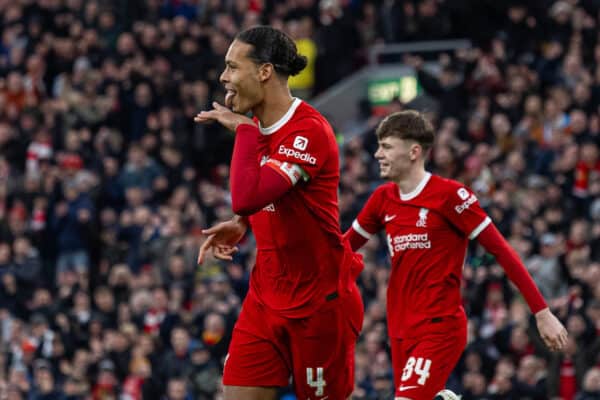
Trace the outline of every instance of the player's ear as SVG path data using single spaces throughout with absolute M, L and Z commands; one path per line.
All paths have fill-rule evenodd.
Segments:
M 416 143 L 415 143 L 411 145 L 409 153 L 409 156 L 412 162 L 416 160 L 423 154 L 423 150 L 422 146 Z
M 259 78 L 260 82 L 264 82 L 267 80 L 275 73 L 273 64 L 269 63 L 264 63 L 259 66 Z

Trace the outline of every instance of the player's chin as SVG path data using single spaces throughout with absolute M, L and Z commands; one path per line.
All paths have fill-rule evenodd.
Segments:
M 237 102 L 233 102 L 230 108 L 234 113 L 245 115 L 246 114 L 250 111 L 251 108 Z
M 380 178 L 389 181 L 394 181 L 397 179 L 397 175 L 394 175 L 391 171 L 387 171 L 383 172 L 384 171 L 380 172 Z

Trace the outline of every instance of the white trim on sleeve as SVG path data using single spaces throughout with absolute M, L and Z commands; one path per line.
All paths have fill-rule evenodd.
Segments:
M 362 236 L 367 239 L 370 239 L 374 236 L 368 232 L 363 228 L 360 225 L 357 220 L 354 220 L 352 224 L 352 228 L 358 233 Z
M 469 236 L 469 239 L 472 240 L 476 238 L 492 221 L 490 217 L 488 216 L 487 215 L 483 222 L 478 225 L 471 233 Z

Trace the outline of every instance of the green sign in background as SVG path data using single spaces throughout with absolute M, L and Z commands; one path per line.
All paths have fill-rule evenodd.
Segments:
M 398 96 L 403 103 L 409 102 L 414 99 L 417 95 L 421 93 L 422 89 L 418 82 L 417 77 L 408 75 L 397 78 L 373 79 L 368 82 L 368 98 L 370 103 L 375 106 L 385 105 Z

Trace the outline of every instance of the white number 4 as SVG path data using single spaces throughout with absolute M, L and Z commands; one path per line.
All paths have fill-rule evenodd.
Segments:
M 419 377 L 417 383 L 423 386 L 430 375 L 429 371 L 431 366 L 431 359 L 425 359 L 420 357 L 416 359 L 414 357 L 410 357 L 407 361 L 402 374 L 401 380 L 404 381 L 408 380 L 412 375 L 414 371 Z
M 323 378 L 323 368 L 319 366 L 316 370 L 316 381 L 314 378 L 314 368 L 306 368 L 307 378 L 307 383 L 311 388 L 316 388 L 315 395 L 318 396 L 322 396 L 324 393 L 324 387 L 326 386 L 326 382 Z

